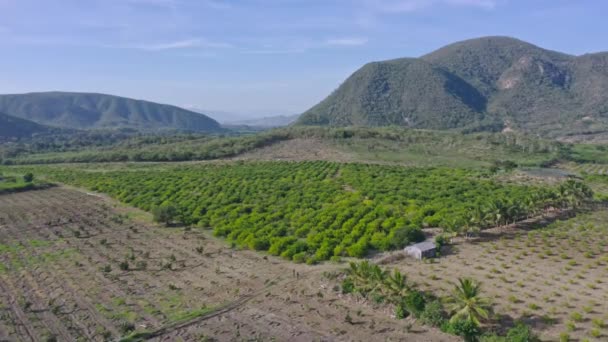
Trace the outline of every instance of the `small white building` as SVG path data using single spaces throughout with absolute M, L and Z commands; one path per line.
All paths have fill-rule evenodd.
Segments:
M 405 247 L 404 251 L 408 256 L 413 257 L 417 259 L 430 258 L 434 258 L 436 255 L 437 248 L 435 243 L 432 241 L 424 241 L 419 243 Z

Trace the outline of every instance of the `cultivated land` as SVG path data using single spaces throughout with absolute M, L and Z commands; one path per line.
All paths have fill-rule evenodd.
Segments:
M 416 324 L 409 332 L 385 310 L 364 305 L 335 291 L 322 273 L 345 267 L 334 264 L 315 266 L 298 265 L 254 252 L 232 249 L 204 232 L 179 228 L 160 228 L 147 222 L 148 214 L 124 207 L 101 196 L 66 188 L 54 188 L 0 196 L 1 258 L 0 280 L 2 311 L 0 326 L 0 339 L 45 341 L 54 338 L 59 341 L 90 340 L 109 340 L 128 335 L 130 330 L 157 332 L 153 338 L 166 341 L 210 339 L 225 340 L 257 339 L 298 340 L 399 340 L 410 339 L 440 341 L 451 341 L 455 338 Z M 356 324 L 347 323 L 344 318 L 349 312 L 356 317 Z
M 515 134 L 465 134 L 419 130 L 312 127 L 277 130 L 249 136 L 215 137 L 192 135 L 158 136 L 84 134 L 72 142 L 63 138 L 7 145 L 5 163 L 54 163 L 55 165 L 2 166 L 0 186 L 19 193 L 0 193 L 0 298 L 0 340 L 185 340 L 359 340 L 456 341 L 462 338 L 440 332 L 446 324 L 430 324 L 408 307 L 404 320 L 400 301 L 422 290 L 429 306 L 435 298 L 446 299 L 461 276 L 482 282 L 481 296 L 491 298 L 494 315 L 483 321 L 482 330 L 503 334 L 520 319 L 547 341 L 601 341 L 608 338 L 607 238 L 608 161 L 605 145 L 564 144 Z M 403 259 L 399 248 L 423 238 L 423 233 L 430 237 L 441 233 L 450 243 L 433 263 Z M 348 262 L 368 259 L 390 273 L 350 289 L 343 283 L 353 275 Z M 389 287 L 396 268 L 405 278 L 406 291 L 395 295 Z M 482 342 L 521 341 L 491 337 Z M 23 176 L 31 171 L 35 181 L 27 183 Z M 152 213 L 167 225 L 152 223 Z M 160 219 L 158 213 L 171 213 L 171 219 Z M 53 181 L 57 187 L 38 189 Z M 98 159 L 113 163 L 87 163 Z M 166 160 L 188 160 L 177 164 Z
M 515 225 L 484 231 L 478 239 L 459 241 L 446 250 L 446 254 L 432 263 L 422 263 L 406 259 L 384 265 L 389 268 L 397 268 L 423 289 L 439 295 L 448 295 L 456 278 L 466 275 L 482 282 L 484 291 L 494 304 L 494 310 L 500 317 L 499 322 L 503 325 L 514 320 L 523 320 L 540 332 L 543 339 L 550 341 L 560 340 L 560 335 L 567 334 L 574 340 L 602 341 L 608 339 L 608 277 L 608 212 L 604 208 L 570 219 L 562 213 L 557 221 L 554 213 L 546 219 L 532 220 Z M 554 222 L 545 227 L 540 228 L 548 222 Z

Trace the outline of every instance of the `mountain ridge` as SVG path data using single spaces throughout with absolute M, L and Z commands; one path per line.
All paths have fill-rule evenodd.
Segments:
M 403 58 L 367 63 L 344 81 L 342 85 L 321 102 L 302 114 L 296 123 L 305 125 L 356 126 L 378 126 L 395 125 L 431 129 L 458 129 L 477 126 L 505 127 L 550 135 L 556 132 L 567 133 L 608 129 L 608 52 L 598 52 L 576 56 L 545 49 L 515 38 L 499 36 L 489 36 L 452 43 L 417 58 Z
M 208 132 L 222 131 L 219 123 L 203 114 L 193 112 L 176 106 L 99 93 L 86 93 L 53 91 L 51 92 L 37 92 L 22 94 L 12 94 L 0 95 L 0 111 L 19 118 L 50 126 L 79 129 L 132 128 L 143 130 L 164 130 L 169 129 Z
M 19 118 L 0 112 L 0 141 L 17 138 L 27 138 L 36 134 L 40 134 L 60 131 L 61 129 L 54 128 L 46 126 L 27 120 Z

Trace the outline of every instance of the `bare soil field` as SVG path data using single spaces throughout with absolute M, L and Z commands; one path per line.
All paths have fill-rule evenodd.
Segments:
M 328 264 L 314 266 L 298 265 L 259 253 L 232 249 L 224 242 L 211 237 L 207 231 L 159 227 L 148 222 L 149 215 L 118 204 L 100 195 L 86 193 L 63 187 L 0 196 L 0 341 L 95 341 L 114 340 L 130 334 L 132 330 L 149 332 L 148 339 L 167 341 L 217 340 L 221 341 L 262 340 L 297 341 L 328 340 L 360 340 L 454 341 L 458 339 L 428 328 L 394 319 L 390 310 L 361 303 L 351 297 L 343 297 L 322 273 L 342 269 L 346 265 Z M 346 315 L 351 315 L 354 320 L 345 320 Z

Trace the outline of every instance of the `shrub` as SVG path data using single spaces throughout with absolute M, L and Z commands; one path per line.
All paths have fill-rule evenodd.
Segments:
M 425 308 L 425 300 L 424 296 L 421 292 L 416 290 L 412 290 L 404 297 L 403 302 L 408 311 L 413 314 L 417 318 L 419 318 Z
M 127 271 L 129 268 L 129 264 L 126 260 L 121 262 L 120 262 L 119 266 L 120 270 Z
M 571 317 L 572 320 L 576 322 L 581 322 L 583 319 L 583 315 L 578 312 L 573 312 L 570 317 Z
M 168 204 L 163 204 L 152 209 L 153 218 L 154 222 L 163 223 L 167 225 L 174 221 L 177 216 L 177 210 L 175 206 Z
M 442 234 L 440 234 L 435 237 L 435 243 L 437 247 L 438 250 L 440 250 L 443 245 L 444 247 L 447 243 L 447 240 L 445 236 Z
M 297 253 L 292 256 L 292 261 L 294 261 L 296 263 L 304 263 L 306 260 L 306 252 L 299 252 L 301 253 Z
M 26 173 L 23 177 L 23 180 L 27 183 L 31 183 L 34 179 L 34 175 L 30 172 Z
M 536 342 L 541 340 L 532 332 L 529 326 L 519 321 L 513 328 L 509 329 L 506 336 L 508 342 Z
M 348 294 L 353 292 L 355 288 L 354 284 L 351 278 L 349 277 L 348 277 L 344 279 L 341 285 L 343 295 L 344 294 Z
M 458 320 L 453 322 L 445 321 L 441 328 L 444 332 L 463 337 L 465 341 L 476 341 L 481 332 L 479 327 L 473 322 L 469 320 Z
M 402 302 L 396 306 L 395 313 L 395 315 L 397 319 L 403 319 L 409 316 L 409 313 L 404 303 Z
M 427 325 L 438 327 L 443 323 L 445 319 L 445 315 L 442 304 L 439 300 L 435 300 L 425 305 L 424 309 L 420 317 L 421 322 Z

